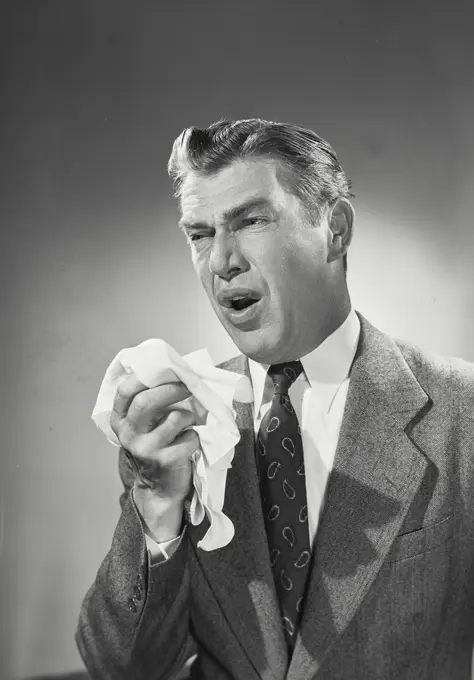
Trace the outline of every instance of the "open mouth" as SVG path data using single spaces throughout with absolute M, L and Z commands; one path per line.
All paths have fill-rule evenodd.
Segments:
M 259 315 L 260 303 L 262 301 L 263 295 L 257 290 L 247 287 L 240 286 L 230 289 L 218 291 L 216 295 L 217 301 L 225 314 L 229 322 L 241 328 L 245 328 L 254 325 Z
M 237 311 L 241 311 L 253 305 L 258 301 L 256 298 L 252 298 L 247 296 L 242 297 L 234 298 L 230 300 L 230 306 L 233 310 Z

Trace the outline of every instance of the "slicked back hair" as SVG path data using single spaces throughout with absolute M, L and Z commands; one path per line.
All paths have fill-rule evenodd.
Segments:
M 300 199 L 310 222 L 319 223 L 326 207 L 333 205 L 338 199 L 352 197 L 351 186 L 331 145 L 311 130 L 288 124 L 254 118 L 241 120 L 221 120 L 204 129 L 189 127 L 175 140 L 168 164 L 168 173 L 173 181 L 176 197 L 180 198 L 183 183 L 188 173 L 214 174 L 234 161 L 255 158 L 276 160 L 279 165 L 279 177 L 286 188 Z M 344 270 L 347 270 L 347 255 L 344 259 Z

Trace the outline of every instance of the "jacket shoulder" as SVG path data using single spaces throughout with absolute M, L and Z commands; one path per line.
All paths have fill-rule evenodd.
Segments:
M 457 357 L 447 357 L 419 347 L 406 341 L 395 340 L 408 365 L 421 384 L 427 386 L 429 393 L 434 388 L 451 390 L 454 398 L 463 394 L 474 404 L 474 363 Z

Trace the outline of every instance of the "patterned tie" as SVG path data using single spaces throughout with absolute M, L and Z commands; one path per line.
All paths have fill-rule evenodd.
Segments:
M 300 361 L 270 366 L 268 373 L 274 384 L 274 394 L 270 409 L 262 420 L 257 439 L 257 465 L 259 473 L 263 512 L 270 553 L 270 560 L 282 614 L 282 619 L 290 654 L 293 648 L 302 610 L 311 554 L 310 550 L 304 464 L 301 432 L 297 417 L 288 395 L 289 388 L 303 369 Z

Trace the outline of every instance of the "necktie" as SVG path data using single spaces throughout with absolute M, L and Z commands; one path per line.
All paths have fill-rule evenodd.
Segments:
M 285 635 L 290 652 L 293 648 L 302 610 L 311 554 L 310 550 L 303 452 L 300 426 L 288 394 L 289 388 L 303 370 L 301 363 L 296 361 L 269 366 L 268 374 L 273 381 L 274 393 L 270 408 L 262 420 L 257 438 L 257 461 L 264 518 L 270 553 L 270 558 L 277 594 L 279 598 Z

